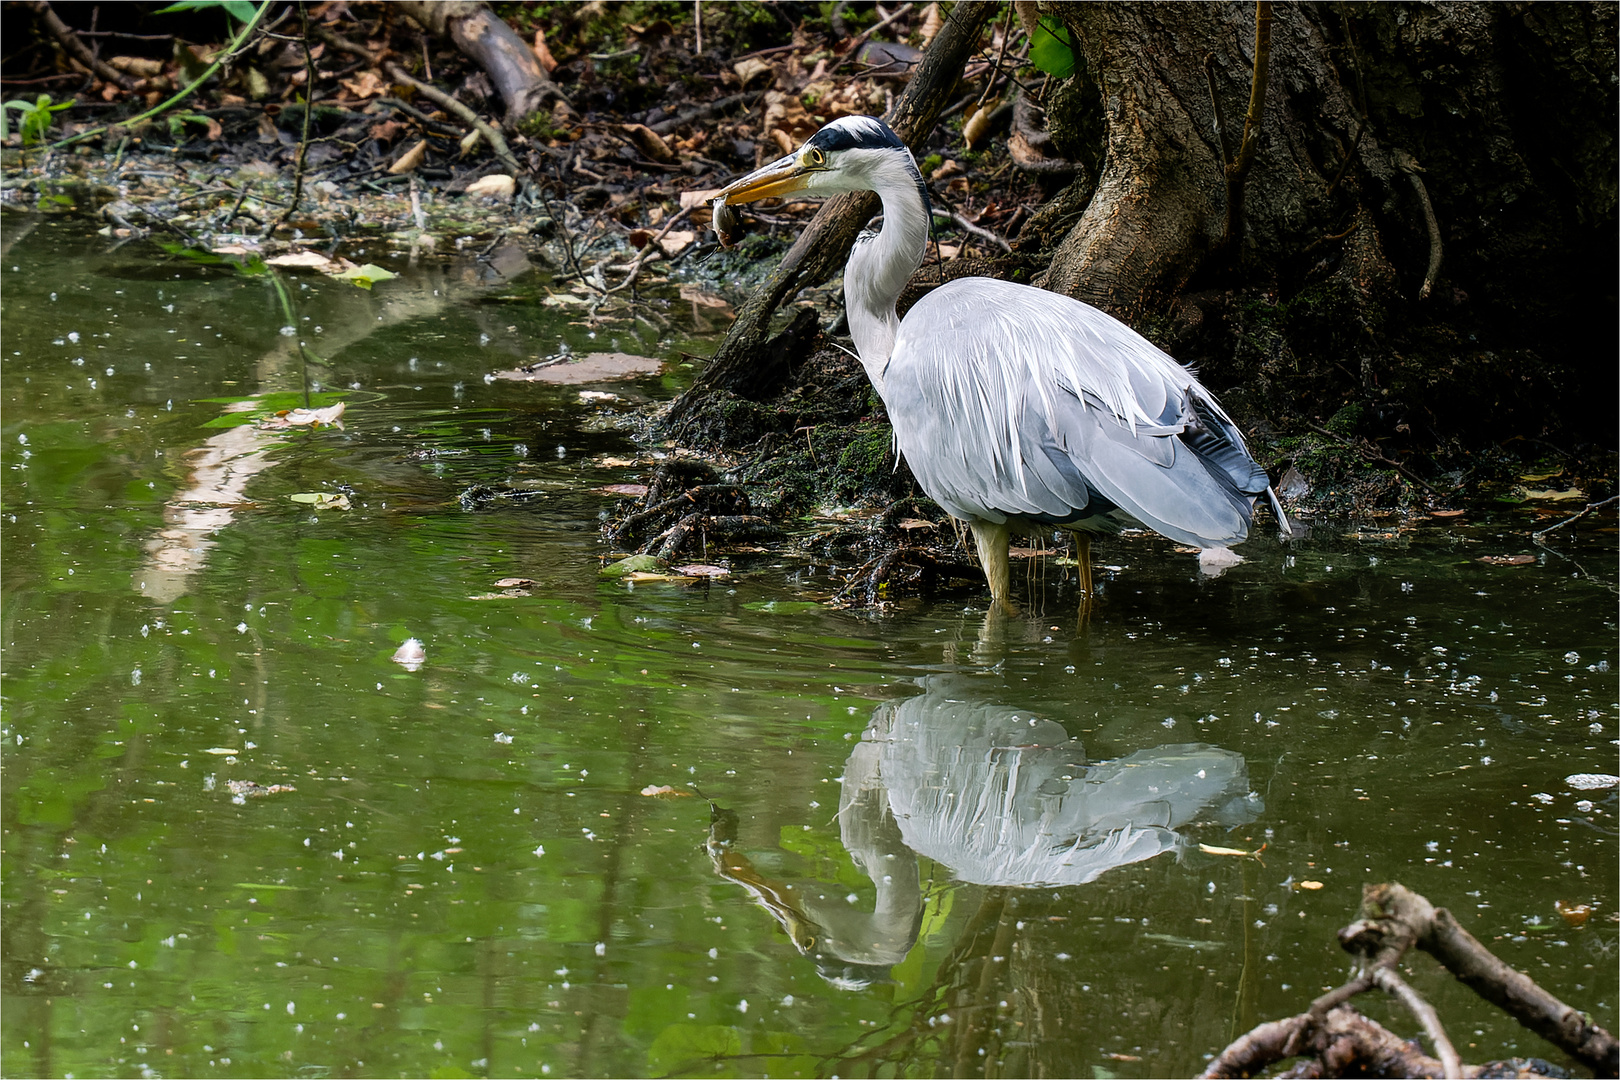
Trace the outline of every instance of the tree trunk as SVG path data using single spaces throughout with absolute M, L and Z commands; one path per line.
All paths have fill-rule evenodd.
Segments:
M 1434 437 L 1543 433 L 1556 427 L 1612 439 L 1615 393 L 1616 7 L 1602 4 L 1300 4 L 1275 8 L 1261 141 L 1247 181 L 1237 250 L 1221 252 L 1227 159 L 1215 123 L 1223 115 L 1234 147 L 1254 76 L 1255 6 L 1249 3 L 1133 4 L 1047 4 L 1070 29 L 1077 55 L 1076 93 L 1052 95 L 1055 133 L 1101 120 L 1107 149 L 1087 211 L 1057 243 L 1041 285 L 1088 301 L 1154 333 L 1184 360 L 1199 360 L 1217 389 L 1241 383 L 1258 412 L 1304 420 L 1353 402 L 1365 407 L 1367 433 L 1382 437 L 1421 425 Z

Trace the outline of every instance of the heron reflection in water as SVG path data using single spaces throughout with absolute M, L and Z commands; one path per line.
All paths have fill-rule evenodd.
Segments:
M 877 192 L 883 205 L 883 228 L 863 236 L 849 255 L 844 277 L 846 312 L 856 352 L 888 412 L 896 444 L 925 493 L 945 510 L 970 525 L 995 606 L 1010 612 L 1009 534 L 1058 527 L 1075 535 L 1083 594 L 1093 595 L 1088 536 L 1140 525 L 1200 550 L 1200 564 L 1213 573 L 1240 560 L 1228 549 L 1247 538 L 1257 498 L 1267 497 L 1285 537 L 1290 529 L 1265 472 L 1251 456 L 1235 423 L 1195 375 L 1122 322 L 1080 300 L 1034 287 L 985 277 L 959 277 L 926 294 L 900 319 L 895 303 L 926 255 L 932 213 L 927 188 L 910 150 L 886 124 L 874 117 L 852 116 L 832 121 L 797 150 L 725 186 L 714 199 L 715 222 L 724 243 L 734 218 L 730 206 L 793 193 Z
M 925 903 L 917 858 L 932 859 L 965 884 L 1021 888 L 1084 885 L 1112 869 L 1187 847 L 1182 830 L 1199 822 L 1232 828 L 1253 821 L 1265 807 L 1249 789 L 1245 760 L 1237 753 L 1200 743 L 1165 745 L 1091 765 L 1081 744 L 1058 724 L 1021 710 L 983 701 L 964 678 L 932 676 L 922 679 L 923 695 L 881 704 L 845 764 L 838 816 L 842 844 L 877 891 L 873 911 L 858 910 L 838 883 L 777 881 L 760 873 L 734 843 L 736 816 L 716 807 L 708 849 L 717 872 L 745 887 L 776 917 L 801 953 L 814 959 L 822 976 L 842 988 L 860 988 L 885 978 L 916 942 Z

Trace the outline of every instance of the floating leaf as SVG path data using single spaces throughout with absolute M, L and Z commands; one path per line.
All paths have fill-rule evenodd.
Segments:
M 510 577 L 503 578 L 495 582 L 495 587 L 500 588 L 517 588 L 533 586 L 537 583 L 534 580 L 521 577 Z
M 654 786 L 649 785 L 640 790 L 640 795 L 648 797 L 667 798 L 693 797 L 691 792 L 673 788 L 667 785 Z
M 341 420 L 346 408 L 344 402 L 340 401 L 330 406 L 316 409 L 296 408 L 277 412 L 258 421 L 260 427 L 271 429 L 305 426 L 316 428 L 322 426 L 331 426 L 342 427 Z
M 370 263 L 362 266 L 351 268 L 337 274 L 332 275 L 335 279 L 349 281 L 361 288 L 369 290 L 373 284 L 389 280 L 397 277 L 394 273 Z
M 690 564 L 674 568 L 672 572 L 676 574 L 692 577 L 709 578 L 721 578 L 730 576 L 730 570 L 720 566 L 700 564 Z
M 1593 911 L 1593 905 L 1585 903 L 1566 903 L 1562 900 L 1554 901 L 1554 908 L 1571 927 L 1579 927 L 1586 923 Z
M 662 573 L 667 565 L 653 555 L 637 554 L 617 561 L 601 568 L 600 575 L 608 577 L 627 577 L 633 574 Z
M 1479 557 L 1477 561 L 1496 566 L 1511 566 L 1532 564 L 1537 561 L 1535 555 L 1521 554 L 1519 555 L 1488 555 Z
M 1524 494 L 1527 498 L 1540 501 L 1570 501 L 1583 500 L 1587 497 L 1585 492 L 1578 488 L 1571 488 L 1566 490 L 1541 490 L 1525 489 Z
M 1306 880 L 1295 883 L 1295 888 L 1301 890 L 1314 891 L 1321 890 L 1324 886 L 1323 882 L 1312 880 Z
M 322 492 L 312 492 L 310 493 L 296 493 L 289 496 L 292 501 L 313 505 L 317 509 L 327 509 L 346 510 L 352 507 L 346 494 Z
M 637 497 L 646 496 L 648 489 L 647 485 L 639 484 L 613 484 L 600 487 L 595 490 L 601 493 Z

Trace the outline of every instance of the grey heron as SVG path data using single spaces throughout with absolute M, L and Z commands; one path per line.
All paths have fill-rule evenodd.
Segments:
M 1088 535 L 1141 525 L 1198 550 L 1204 566 L 1235 563 L 1229 548 L 1247 538 L 1256 500 L 1266 494 L 1286 536 L 1287 522 L 1264 471 L 1252 458 L 1235 423 L 1193 373 L 1113 316 L 1078 300 L 1038 288 L 985 277 L 957 278 L 927 293 L 900 320 L 895 301 L 925 257 L 932 215 L 926 185 L 910 150 L 881 119 L 853 115 L 832 121 L 798 149 L 725 186 L 714 198 L 717 222 L 729 219 L 729 206 L 801 191 L 815 196 L 870 189 L 882 199 L 883 226 L 855 244 L 843 275 L 846 312 L 855 349 L 891 420 L 897 446 L 925 493 L 950 514 L 968 523 L 996 606 L 1011 611 L 1009 556 L 1010 532 L 1058 527 L 1076 535 L 1083 591 L 1092 596 Z

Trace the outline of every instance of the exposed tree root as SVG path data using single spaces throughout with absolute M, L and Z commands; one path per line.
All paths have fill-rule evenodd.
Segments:
M 941 579 L 960 578 L 976 581 L 983 576 L 976 564 L 962 560 L 946 560 L 920 548 L 902 546 L 890 550 L 863 565 L 835 598 L 835 602 L 850 605 L 861 603 L 872 605 L 878 603 L 886 586 L 898 584 L 903 574 L 908 589 L 914 587 L 926 597 Z

